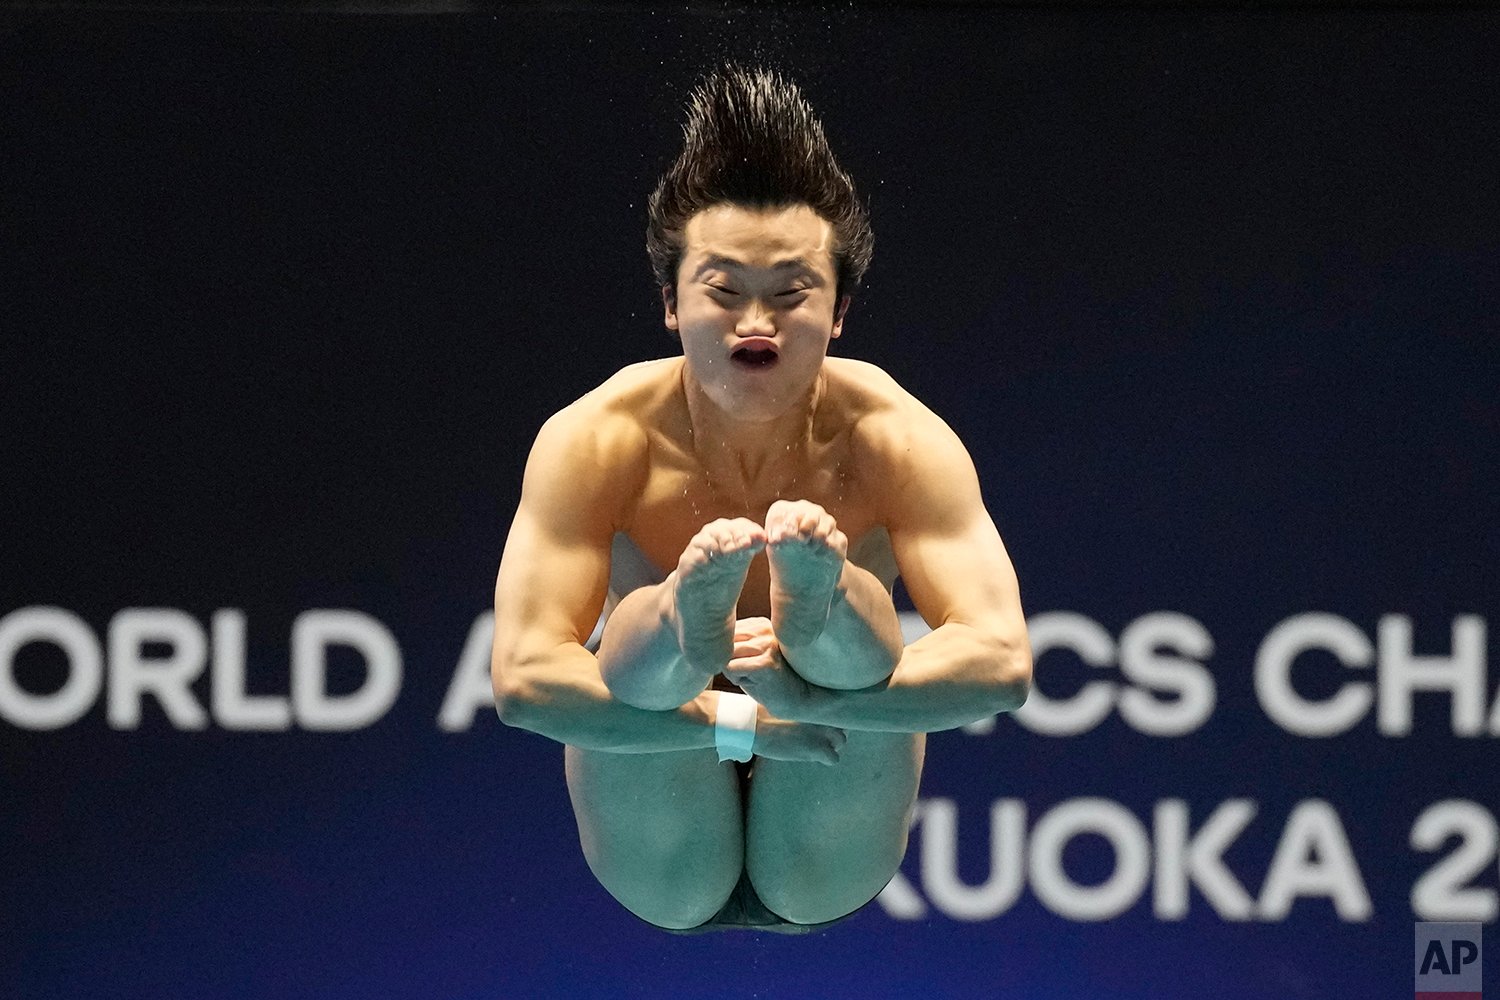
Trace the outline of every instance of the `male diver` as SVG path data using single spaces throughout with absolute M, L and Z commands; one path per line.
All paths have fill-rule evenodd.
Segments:
M 1031 660 L 1014 570 L 982 499 L 972 459 L 946 424 L 873 364 L 829 356 L 874 245 L 866 212 L 828 147 L 821 124 L 796 86 L 776 73 L 730 66 L 710 74 L 689 98 L 683 150 L 649 200 L 647 247 L 678 356 L 631 365 L 549 419 L 536 437 L 498 574 L 492 676 L 501 720 L 565 743 L 566 777 L 585 858 L 600 882 L 628 910 L 660 928 L 683 932 L 741 926 L 797 934 L 829 924 L 863 907 L 891 880 L 905 851 L 929 732 L 953 728 L 1020 706 L 1030 686 Z M 898 574 L 932 633 L 904 648 L 891 592 Z M 602 610 L 607 614 L 596 652 L 586 646 Z

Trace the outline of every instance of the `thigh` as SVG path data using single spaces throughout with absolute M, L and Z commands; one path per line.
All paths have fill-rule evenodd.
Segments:
M 831 766 L 757 759 L 750 785 L 746 831 L 746 869 L 757 892 L 770 909 L 795 923 L 821 923 L 848 914 L 875 897 L 895 873 L 906 850 L 910 820 L 918 790 L 925 749 L 925 735 L 850 731 L 838 764 Z
M 732 765 L 719 763 L 713 750 L 641 754 L 615 754 L 584 750 L 566 747 L 567 782 L 585 858 L 600 883 L 624 906 L 651 923 L 670 928 L 694 927 L 712 917 L 727 900 L 742 871 L 744 839 L 740 785 Z

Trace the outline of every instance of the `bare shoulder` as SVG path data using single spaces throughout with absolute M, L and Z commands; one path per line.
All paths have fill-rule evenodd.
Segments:
M 831 385 L 844 401 L 852 435 L 851 443 L 862 462 L 867 462 L 886 475 L 906 476 L 916 472 L 929 461 L 951 460 L 961 455 L 967 461 L 967 453 L 956 435 L 943 419 L 878 366 L 853 359 L 829 359 L 828 369 Z
M 650 429 L 660 423 L 663 413 L 671 409 L 680 395 L 681 358 L 668 358 L 636 363 L 625 367 L 550 418 L 543 430 L 572 443 L 607 449 L 607 453 L 594 456 L 603 459 L 615 458 L 613 465 L 638 458 L 638 449 L 645 448 Z
M 678 374 L 670 359 L 629 365 L 548 419 L 539 431 L 527 465 L 524 491 L 539 503 L 569 507 L 587 504 L 596 510 L 608 510 L 612 521 L 623 520 L 628 502 L 640 494 L 646 472 L 650 429 L 662 409 L 670 405 L 672 389 Z
M 879 519 L 893 535 L 914 532 L 954 533 L 987 516 L 980 493 L 980 482 L 968 449 L 943 419 L 874 364 L 844 361 L 829 369 L 829 378 L 846 401 L 852 458 L 861 471 L 861 481 Z

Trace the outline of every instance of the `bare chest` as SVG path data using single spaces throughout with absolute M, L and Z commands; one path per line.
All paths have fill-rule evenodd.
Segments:
M 716 477 L 689 455 L 670 455 L 654 459 L 624 531 L 663 575 L 673 570 L 690 540 L 706 524 L 719 518 L 746 518 L 763 525 L 770 506 L 778 500 L 806 500 L 825 508 L 849 540 L 851 560 L 868 568 L 889 585 L 896 575 L 887 537 L 880 527 L 880 489 L 861 476 L 843 449 L 831 448 L 807 461 L 790 463 L 765 477 L 762 483 L 747 485 L 730 477 Z M 739 609 L 740 617 L 769 615 L 769 566 L 763 553 L 751 563 Z

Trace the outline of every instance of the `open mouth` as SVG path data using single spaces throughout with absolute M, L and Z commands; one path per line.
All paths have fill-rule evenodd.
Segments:
M 762 369 L 771 367 L 776 363 L 778 356 L 776 352 L 770 349 L 745 347 L 735 351 L 731 355 L 731 360 L 738 366 L 751 369 Z

